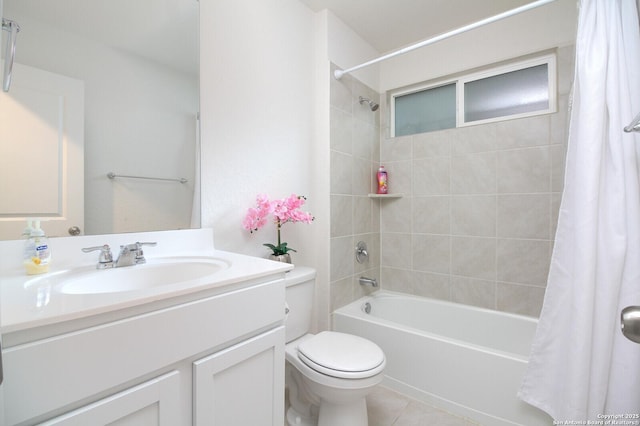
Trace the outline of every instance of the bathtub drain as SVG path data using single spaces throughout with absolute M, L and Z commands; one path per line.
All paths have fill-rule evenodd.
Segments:
M 371 304 L 368 302 L 367 302 L 363 304 L 362 308 L 365 313 L 370 314 L 371 310 Z

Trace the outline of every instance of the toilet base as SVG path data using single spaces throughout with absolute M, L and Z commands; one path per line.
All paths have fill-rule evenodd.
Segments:
M 320 404 L 318 417 L 306 417 L 297 412 L 293 407 L 288 408 L 286 416 L 288 426 L 368 426 L 368 422 L 366 401 L 363 397 L 361 400 L 355 401 L 348 404 L 332 404 L 324 401 Z
M 322 401 L 319 408 L 318 422 L 318 426 L 368 426 L 367 406 L 365 398 L 360 399 L 346 404 L 338 404 Z
M 318 422 L 317 423 L 317 418 L 310 417 L 306 417 L 297 412 L 292 406 L 286 411 L 286 418 L 288 426 L 317 426 Z

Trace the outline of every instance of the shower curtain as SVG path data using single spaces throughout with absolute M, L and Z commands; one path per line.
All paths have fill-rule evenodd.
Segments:
M 640 425 L 640 384 L 640 345 L 627 340 L 620 332 L 620 311 L 628 305 L 640 305 L 640 192 L 638 172 L 640 133 L 623 133 L 623 129 L 640 111 L 640 40 L 636 0 L 582 0 L 580 5 L 576 49 L 576 65 L 564 187 L 554 248 L 544 303 L 527 370 L 519 392 L 521 399 L 545 411 L 558 422 L 573 421 L 585 423 L 589 420 L 605 422 L 613 416 L 631 423 L 608 423 Z

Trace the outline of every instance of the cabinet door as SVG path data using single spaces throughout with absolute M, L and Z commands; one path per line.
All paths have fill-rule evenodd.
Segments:
M 71 426 L 102 425 L 125 426 L 174 426 L 179 424 L 179 374 L 176 370 L 164 375 L 91 404 L 45 422 L 41 425 Z
M 195 362 L 193 370 L 194 378 L 194 425 L 199 426 L 248 426 L 274 425 L 279 426 L 284 425 L 284 327 L 277 328 Z

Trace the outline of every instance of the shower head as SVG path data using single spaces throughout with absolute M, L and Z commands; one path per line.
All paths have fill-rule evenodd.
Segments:
M 362 106 L 363 103 L 367 103 L 368 104 L 371 111 L 375 111 L 379 108 L 379 104 L 378 104 L 367 98 L 360 96 L 359 98 L 359 102 Z

